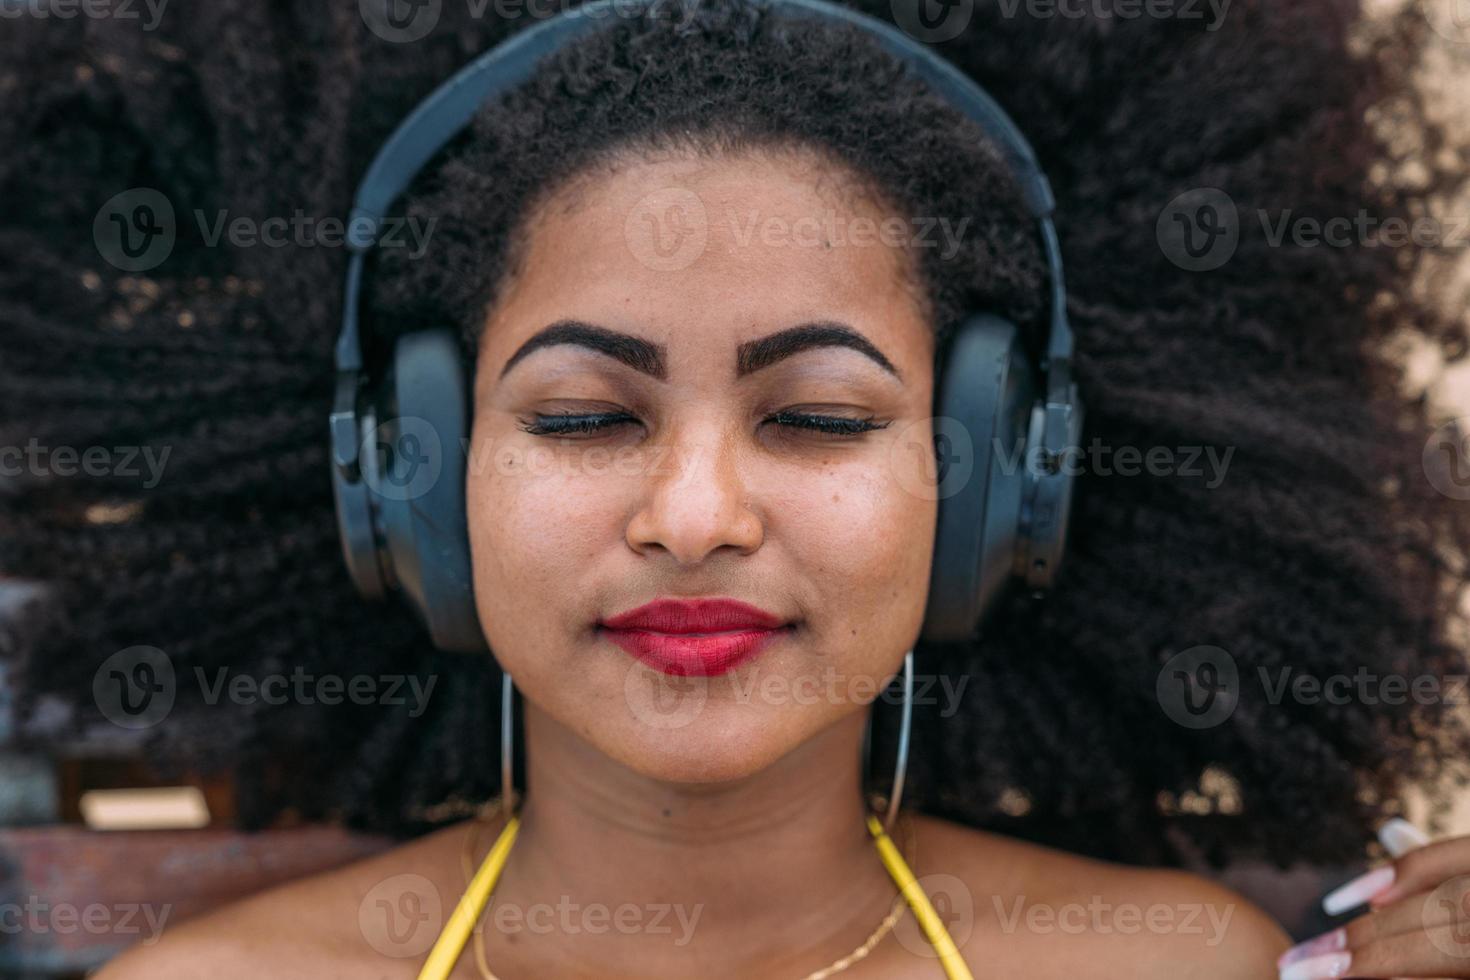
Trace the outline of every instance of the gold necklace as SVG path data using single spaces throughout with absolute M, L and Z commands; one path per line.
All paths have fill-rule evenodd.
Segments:
M 902 915 L 907 902 L 901 891 L 895 898 L 887 916 L 866 940 L 858 947 L 826 967 L 806 975 L 802 980 L 824 980 L 864 958 L 896 924 Z M 502 804 L 498 798 L 487 802 L 474 817 L 467 832 L 461 854 L 462 868 L 467 886 L 473 876 L 472 854 L 477 847 L 486 819 L 484 814 L 500 810 Z M 483 940 L 484 921 L 490 907 L 487 901 L 486 909 L 474 929 L 474 952 L 477 965 L 483 980 L 499 980 L 490 969 L 486 961 Z M 901 813 L 897 821 L 903 825 L 905 839 L 904 856 L 911 866 L 916 858 L 916 843 L 911 817 L 906 813 Z

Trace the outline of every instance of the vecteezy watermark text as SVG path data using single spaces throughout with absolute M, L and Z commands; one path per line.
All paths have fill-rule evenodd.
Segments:
M 1410 677 L 1400 674 L 1381 674 L 1360 665 L 1352 675 L 1340 673 L 1322 677 L 1307 673 L 1299 673 L 1287 665 L 1273 674 L 1264 667 L 1256 669 L 1267 701 L 1274 706 L 1285 700 L 1304 705 L 1329 704 L 1401 705 L 1411 701 L 1420 705 L 1443 704 L 1464 705 L 1469 703 L 1470 675 L 1421 675 Z
M 1049 19 L 1136 20 L 1140 18 L 1187 21 L 1207 20 L 1206 31 L 1215 32 L 1221 27 L 1233 0 L 999 0 L 999 8 L 1004 18 L 1011 19 L 1023 14 L 1034 19 Z
M 534 934 L 603 934 L 613 931 L 622 934 L 673 935 L 673 922 L 678 922 L 680 933 L 672 942 L 675 946 L 687 946 L 704 909 L 704 902 L 690 908 L 680 903 L 653 903 L 642 905 L 629 902 L 612 907 L 601 903 L 577 903 L 564 894 L 554 905 L 543 902 L 524 905 L 493 900 L 486 914 L 489 922 L 502 933 L 528 932 Z
M 425 710 L 437 681 L 437 675 L 359 673 L 350 675 L 309 673 L 297 664 L 290 673 L 244 674 L 223 666 L 210 671 L 196 665 L 192 674 L 204 703 L 213 706 L 225 701 L 243 706 L 257 703 L 337 706 L 345 703 L 360 706 L 409 707 L 409 717 L 419 717 Z M 158 647 L 141 645 L 123 649 L 109 656 L 98 668 L 93 677 L 93 698 L 101 714 L 117 726 L 132 730 L 148 728 L 162 721 L 172 711 L 180 684 L 172 659 Z
M 151 945 L 157 941 L 172 910 L 171 903 L 158 906 L 147 903 L 90 903 L 81 906 L 68 902 L 51 902 L 37 895 L 30 895 L 22 902 L 0 902 L 0 935 L 24 933 L 30 935 L 47 934 L 72 935 L 78 932 L 95 935 L 135 936 L 143 932 L 142 945 Z
M 140 25 L 144 31 L 153 31 L 158 27 L 170 0 L 0 0 L 0 19 L 17 19 L 24 17 L 70 20 L 79 16 L 95 20 L 110 19 L 122 21 L 142 21 L 146 12 L 147 20 Z
M 412 260 L 424 256 L 438 219 L 415 216 L 389 216 L 377 221 L 360 214 L 347 218 L 313 215 L 298 207 L 290 215 L 254 216 L 234 214 L 223 208 L 210 214 L 199 208 L 191 212 L 199 238 L 207 248 L 219 247 L 223 242 L 235 248 L 343 248 L 355 241 L 371 239 L 381 248 L 404 250 Z M 156 188 L 136 187 L 118 193 L 104 203 L 93 219 L 93 239 L 99 255 L 112 266 L 127 272 L 143 272 L 157 267 L 171 255 L 180 234 L 180 221 L 171 199 Z
M 195 674 L 206 704 L 215 705 L 225 696 L 234 704 L 252 704 L 258 702 L 275 705 L 290 703 L 304 705 L 321 704 L 331 706 L 340 704 L 401 706 L 409 703 L 404 695 L 413 695 L 409 717 L 417 717 L 423 713 L 438 678 L 431 674 L 424 685 L 416 675 L 388 674 L 379 675 L 359 674 L 346 677 L 336 674 L 309 674 L 298 665 L 289 675 L 277 673 L 259 677 L 237 673 L 232 675 L 226 667 L 217 668 L 210 680 L 203 668 L 195 667 Z
M 1086 903 L 1074 902 L 1056 905 L 1026 901 L 1025 896 L 1017 896 L 1009 905 L 997 894 L 992 901 L 1003 931 L 1009 935 L 1024 926 L 1025 931 L 1035 934 L 1112 934 L 1133 935 L 1145 931 L 1158 935 L 1204 935 L 1208 926 L 1207 946 L 1214 947 L 1222 941 L 1234 911 L 1233 903 L 1218 906 L 1208 903 L 1154 903 L 1144 906 L 1131 903 L 1110 903 L 1098 895 L 1092 895 Z
M 359 0 L 359 12 L 364 22 L 375 35 L 392 43 L 409 43 L 426 37 L 439 24 L 446 0 Z M 549 19 L 576 6 L 576 0 L 448 0 L 452 3 L 463 3 L 463 14 L 476 22 L 490 16 L 499 21 L 514 20 L 524 16 L 534 19 Z M 646 12 L 652 18 L 671 18 L 677 16 L 688 0 L 613 0 L 608 4 L 588 5 L 586 15 L 590 20 L 610 17 L 635 18 Z
M 80 474 L 98 478 L 106 476 L 135 477 L 144 475 L 138 466 L 140 461 L 148 473 L 142 485 L 145 490 L 155 488 L 160 481 L 172 447 L 163 446 L 156 452 L 153 446 L 90 446 L 82 449 L 72 446 L 46 446 L 32 436 L 24 446 L 0 446 L 0 477 L 18 477 L 23 475 L 69 477 Z
M 750 211 L 743 216 L 727 207 L 726 220 L 733 240 L 744 249 L 757 239 L 763 247 L 800 247 L 815 248 L 887 246 L 897 248 L 937 248 L 942 259 L 951 259 L 962 246 L 964 232 L 972 220 L 967 216 L 953 222 L 949 217 L 919 216 L 906 218 L 894 216 L 880 219 L 867 216 L 840 216 L 835 209 L 829 209 L 820 217 L 812 215 L 794 220 L 772 214 L 762 219 L 756 211 Z
M 275 216 L 260 220 L 245 216 L 231 216 L 227 210 L 217 210 L 212 217 L 197 209 L 193 213 L 202 238 L 208 247 L 217 247 L 222 238 L 238 249 L 262 245 L 269 248 L 296 247 L 342 248 L 352 237 L 360 237 L 376 228 L 380 231 L 375 240 L 379 247 L 406 249 L 409 258 L 420 259 L 427 249 L 437 218 L 422 219 L 416 216 L 389 216 L 376 225 L 371 219 L 360 216 L 344 220 L 334 216 L 317 217 L 297 208 L 290 217 Z
M 1175 654 L 1162 666 L 1156 679 L 1156 696 L 1161 710 L 1174 722 L 1188 729 L 1209 729 L 1228 721 L 1243 700 L 1278 707 L 1285 703 L 1310 707 L 1322 705 L 1470 705 L 1470 674 L 1407 674 L 1377 671 L 1359 664 L 1353 672 L 1340 671 L 1325 675 L 1299 670 L 1290 664 L 1275 668 L 1259 665 L 1253 674 L 1260 689 L 1250 687 L 1250 674 L 1242 674 L 1233 655 L 1220 647 L 1199 644 Z
M 744 680 L 738 675 L 731 674 L 729 682 L 736 703 L 791 704 L 798 705 L 868 703 L 880 698 L 895 703 L 901 701 L 901 693 L 871 674 L 845 674 L 829 666 L 816 674 L 803 674 L 793 677 L 773 673 L 761 674 L 757 671 Z M 938 713 L 941 718 L 953 717 L 959 710 L 961 698 L 970 678 L 969 674 L 958 675 L 916 673 L 910 703 L 916 706 L 942 705 Z M 943 700 L 934 697 L 936 683 Z
M 999 440 L 992 440 L 993 450 L 1004 472 L 1011 475 L 1023 464 L 1032 473 L 1062 473 L 1074 476 L 1089 474 L 1100 476 L 1156 476 L 1205 477 L 1207 489 L 1216 489 L 1224 480 L 1236 447 L 1196 446 L 1108 446 L 1099 437 L 1094 437 L 1087 447 L 1067 446 L 1053 453 L 1041 446 L 1018 444 L 1009 452 Z
M 1319 249 L 1417 248 L 1427 250 L 1458 250 L 1470 248 L 1470 215 L 1437 214 L 1380 216 L 1363 207 L 1351 214 L 1323 215 L 1304 213 L 1296 208 L 1261 208 L 1255 209 L 1255 223 L 1259 228 L 1260 239 L 1269 248 Z M 1200 187 L 1179 194 L 1161 211 L 1156 226 L 1156 238 L 1163 253 L 1173 264 L 1189 271 L 1214 271 L 1234 258 L 1243 235 L 1253 230 L 1230 195 L 1218 188 Z

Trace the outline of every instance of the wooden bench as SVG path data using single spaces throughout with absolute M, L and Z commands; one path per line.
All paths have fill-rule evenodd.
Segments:
M 247 834 L 223 830 L 96 832 L 70 825 L 0 829 L 0 977 L 70 977 L 98 967 L 127 946 L 147 939 L 172 923 L 283 881 L 340 866 L 391 846 L 388 838 L 355 834 L 324 825 Z

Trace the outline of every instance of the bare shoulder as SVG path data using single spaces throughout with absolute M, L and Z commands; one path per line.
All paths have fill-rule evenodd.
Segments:
M 155 943 L 130 947 L 94 976 L 99 980 L 167 980 L 208 976 L 213 980 L 254 979 L 260 977 L 413 977 L 435 936 L 458 892 L 445 892 L 451 884 L 446 858 L 462 831 L 450 826 L 339 868 L 286 883 L 239 900 L 169 927 Z
M 1126 976 L 1137 978 L 1248 980 L 1277 977 L 1276 959 L 1291 943 L 1276 921 L 1240 893 L 1203 877 L 1179 870 L 1135 867 L 1087 857 L 929 817 L 920 817 L 916 823 L 919 843 L 915 871 L 943 917 L 968 964 L 993 975 L 1023 975 L 1031 977 Z

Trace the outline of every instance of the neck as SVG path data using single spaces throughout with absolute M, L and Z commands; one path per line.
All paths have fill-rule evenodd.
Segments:
M 614 761 L 528 702 L 524 703 L 527 777 L 519 836 L 494 900 L 521 909 L 565 903 L 550 933 L 528 937 L 524 946 L 546 937 L 555 962 L 601 975 L 686 976 L 694 963 L 721 963 L 737 975 L 803 975 L 799 970 L 819 968 L 859 944 L 884 917 L 896 890 L 878 857 L 864 819 L 860 751 L 866 712 L 857 712 L 829 727 L 757 774 L 732 782 L 688 784 L 650 779 Z M 599 921 L 605 928 L 595 934 L 587 924 Z

